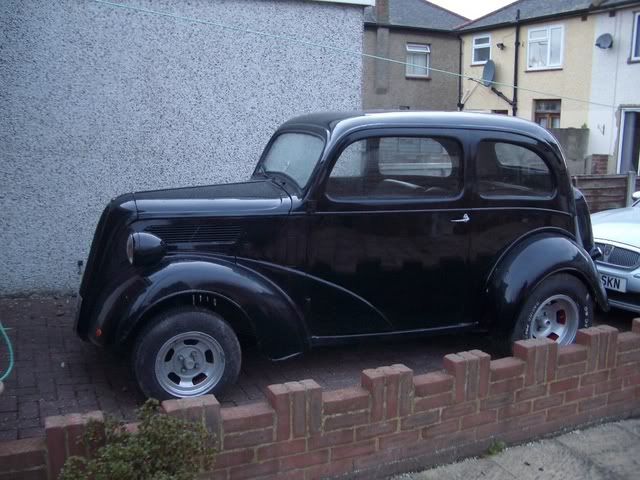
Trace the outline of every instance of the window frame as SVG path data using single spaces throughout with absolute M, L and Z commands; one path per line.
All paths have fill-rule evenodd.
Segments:
M 471 65 L 473 66 L 486 65 L 487 61 L 492 60 L 492 34 L 483 34 L 481 35 L 477 35 L 472 38 L 472 52 Z M 488 60 L 476 61 L 475 53 L 478 48 L 489 48 L 489 56 Z M 488 43 L 486 46 L 478 47 L 476 45 L 476 40 L 482 38 L 488 38 Z
M 408 128 L 391 129 L 384 128 L 372 130 L 365 130 L 352 134 L 345 138 L 335 147 L 325 163 L 325 172 L 322 180 L 317 186 L 316 195 L 320 205 L 319 210 L 326 211 L 336 210 L 340 211 L 345 210 L 349 211 L 368 210 L 371 206 L 384 209 L 389 208 L 403 210 L 410 210 L 419 209 L 421 205 L 442 204 L 454 204 L 462 199 L 466 194 L 468 188 L 467 167 L 467 145 L 455 130 L 445 129 L 441 130 Z M 439 197 L 416 197 L 388 198 L 372 197 L 350 198 L 334 198 L 326 191 L 332 171 L 345 150 L 354 143 L 372 138 L 385 138 L 387 137 L 430 137 L 445 138 L 457 143 L 460 149 L 460 160 L 459 171 L 460 190 L 455 196 Z
M 534 99 L 533 114 L 533 121 L 539 125 L 542 126 L 537 120 L 538 115 L 545 116 L 549 119 L 553 120 L 552 119 L 557 117 L 559 122 L 561 122 L 562 116 L 562 99 Z M 540 102 L 557 102 L 560 108 L 556 111 L 539 111 L 538 106 Z M 553 127 L 553 121 L 549 127 L 542 127 L 547 129 L 552 128 L 561 128 L 561 126 L 557 127 Z
M 630 57 L 630 62 L 640 62 L 640 46 L 637 53 L 635 51 L 636 47 L 640 33 L 640 11 L 635 11 L 633 14 L 632 39 Z
M 526 71 L 536 71 L 555 70 L 559 70 L 563 68 L 564 64 L 565 36 L 565 28 L 564 24 L 550 24 L 542 26 L 532 27 L 528 28 L 527 39 L 527 67 Z M 532 32 L 538 32 L 541 31 L 545 31 L 547 36 L 548 45 L 547 56 L 546 60 L 547 64 L 541 67 L 532 67 L 530 64 L 531 36 Z M 560 52 L 560 62 L 556 65 L 550 65 L 551 53 L 551 30 L 557 28 L 561 29 Z
M 407 63 L 405 66 L 405 78 L 412 78 L 425 79 L 431 77 L 430 70 L 431 44 L 423 44 L 412 42 L 407 42 L 405 46 L 405 52 Z M 409 53 L 423 53 L 426 57 L 426 74 L 411 74 L 407 71 L 410 65 L 407 56 L 408 58 Z M 410 50 L 412 46 L 415 50 Z M 424 48 L 424 50 L 420 49 Z

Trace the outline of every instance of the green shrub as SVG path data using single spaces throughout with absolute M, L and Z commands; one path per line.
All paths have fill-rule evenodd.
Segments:
M 203 425 L 185 421 L 158 412 L 159 402 L 150 399 L 138 411 L 139 424 L 137 434 L 127 431 L 123 423 L 108 418 L 104 424 L 96 422 L 90 423 L 82 440 L 87 451 L 94 453 L 88 458 L 75 456 L 67 459 L 59 478 L 63 480 L 79 480 L 89 478 L 96 480 L 192 480 L 201 469 L 208 469 L 212 467 L 215 451 L 213 447 L 214 440 Z

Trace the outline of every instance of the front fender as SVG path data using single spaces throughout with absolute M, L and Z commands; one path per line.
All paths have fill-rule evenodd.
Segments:
M 549 276 L 562 272 L 573 274 L 581 279 L 585 284 L 600 308 L 607 311 L 608 305 L 606 293 L 599 280 L 595 264 L 583 248 L 570 238 L 553 233 L 547 232 L 532 235 L 522 240 L 512 248 L 500 259 L 486 285 L 487 307 L 489 322 L 502 331 L 512 328 L 523 304 L 536 287 Z
M 301 313 L 285 292 L 267 278 L 248 268 L 220 258 L 211 259 L 193 258 L 172 259 L 167 258 L 155 268 L 125 282 L 112 293 L 117 296 L 104 303 L 105 307 L 98 322 L 112 333 L 114 343 L 125 342 L 150 311 L 163 302 L 177 295 L 193 293 L 210 293 L 229 301 L 242 311 L 249 322 L 263 351 L 272 359 L 285 358 L 302 352 L 307 346 L 308 342 Z

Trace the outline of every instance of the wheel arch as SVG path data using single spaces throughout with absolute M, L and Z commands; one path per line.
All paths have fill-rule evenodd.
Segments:
M 579 279 L 585 286 L 598 306 L 604 310 L 608 310 L 608 305 L 604 289 L 598 280 L 595 264 L 585 251 L 571 238 L 551 232 L 540 232 L 521 239 L 499 259 L 485 285 L 485 300 L 484 310 L 486 314 L 485 322 L 492 331 L 502 332 L 509 331 L 514 325 L 518 315 L 528 296 L 543 282 L 551 276 L 562 273 L 569 274 Z
M 251 269 L 220 259 L 174 259 L 157 266 L 153 271 L 146 272 L 131 282 L 133 287 L 125 290 L 106 303 L 112 307 L 102 314 L 97 326 L 104 325 L 108 333 L 109 341 L 115 345 L 127 345 L 142 328 L 160 312 L 175 306 L 195 305 L 209 309 L 223 316 L 236 332 L 248 333 L 256 338 L 259 346 L 267 356 L 273 359 L 283 359 L 300 353 L 308 347 L 308 338 L 302 314 L 289 296 L 269 279 Z
M 238 336 L 250 336 L 257 339 L 257 334 L 255 326 L 246 312 L 234 301 L 219 293 L 203 290 L 188 290 L 177 292 L 160 299 L 151 305 L 144 311 L 123 339 L 127 345 L 133 344 L 140 333 L 159 315 L 164 312 L 185 307 L 194 307 L 208 310 L 218 314 L 227 322 Z

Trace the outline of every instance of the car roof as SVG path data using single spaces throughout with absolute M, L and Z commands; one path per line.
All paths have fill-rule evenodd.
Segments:
M 283 124 L 280 128 L 284 129 L 308 126 L 320 127 L 331 132 L 331 136 L 362 127 L 374 128 L 395 127 L 467 128 L 505 131 L 519 133 L 534 137 L 548 142 L 557 146 L 557 139 L 547 130 L 535 123 L 514 117 L 504 115 L 463 112 L 424 112 L 388 111 L 386 112 L 326 112 L 316 113 L 295 117 Z

